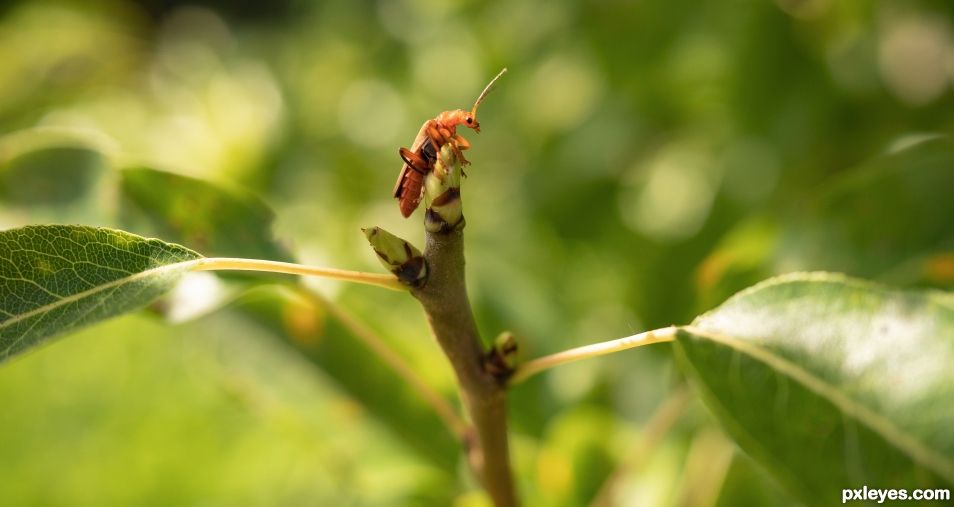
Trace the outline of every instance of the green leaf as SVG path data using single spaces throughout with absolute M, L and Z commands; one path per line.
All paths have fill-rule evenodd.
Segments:
M 950 256 L 954 249 L 954 230 L 950 219 L 954 214 L 954 200 L 949 197 L 954 184 L 954 141 L 946 137 L 925 141 L 873 160 L 836 178 L 827 189 L 811 201 L 800 205 L 794 213 L 794 220 L 780 243 L 779 263 L 784 266 L 847 272 L 853 276 L 874 277 L 899 283 L 919 282 L 945 287 L 954 285 L 954 276 L 930 268 L 938 254 Z
M 776 278 L 739 293 L 680 332 L 676 347 L 678 358 L 695 379 L 707 403 L 739 445 L 785 485 L 813 505 L 838 503 L 842 488 L 915 488 L 954 483 L 954 381 L 954 296 L 948 293 L 899 291 L 833 274 L 797 274 Z
M 50 338 L 141 307 L 153 301 L 171 287 L 201 256 L 184 247 L 115 230 L 82 226 L 44 225 L 0 231 L 0 362 L 42 343 Z
M 718 498 L 714 507 L 731 507 L 743 505 L 756 505 L 762 507 L 784 507 L 800 505 L 795 500 L 780 489 L 775 481 L 759 466 L 743 453 L 735 452 L 720 491 Z
M 114 141 L 104 134 L 92 129 L 57 127 L 36 127 L 13 132 L 0 136 L 0 202 L 8 209 L 0 209 L 0 218 L 11 224 L 73 222 L 108 226 L 114 218 L 116 209 L 114 196 L 116 180 L 111 164 L 118 150 Z
M 56 147 L 27 153 L 13 159 L 0 167 L 0 198 L 15 205 L 32 206 L 77 202 L 90 192 L 99 173 L 103 172 L 105 166 L 99 153 L 88 149 L 69 147 Z
M 840 173 L 813 190 L 811 195 L 790 205 L 787 212 L 778 216 L 752 215 L 729 231 L 698 268 L 696 282 L 703 304 L 700 309 L 709 308 L 740 289 L 778 273 L 805 270 L 835 271 L 898 285 L 920 285 L 946 289 L 954 287 L 954 230 L 950 217 L 954 216 L 954 200 L 949 197 L 954 184 L 954 141 L 950 138 L 933 138 L 875 158 L 859 166 Z
M 205 181 L 172 173 L 143 168 L 122 170 L 121 183 L 124 227 L 140 229 L 143 225 L 149 228 L 158 236 L 189 245 L 211 256 L 256 258 L 289 262 L 292 256 L 272 236 L 270 227 L 275 215 L 268 206 L 255 196 L 238 190 L 230 189 Z

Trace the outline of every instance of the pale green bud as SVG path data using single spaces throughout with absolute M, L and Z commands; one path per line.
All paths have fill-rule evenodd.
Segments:
M 421 252 L 407 241 L 394 235 L 379 227 L 361 228 L 374 251 L 385 268 L 398 277 L 400 281 L 412 287 L 420 287 L 426 279 L 427 273 L 427 265 Z
M 492 347 L 486 354 L 484 361 L 484 366 L 487 371 L 499 379 L 506 379 L 514 372 L 517 361 L 518 345 L 514 336 L 511 332 L 506 331 L 499 334 L 496 338 Z
M 452 146 L 448 143 L 442 146 L 433 170 L 425 178 L 425 185 L 424 198 L 427 209 L 425 217 L 425 227 L 431 233 L 446 232 L 463 227 L 462 205 L 460 197 L 461 166 Z

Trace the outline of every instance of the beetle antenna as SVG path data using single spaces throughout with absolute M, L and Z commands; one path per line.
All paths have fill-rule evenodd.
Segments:
M 471 111 L 471 115 L 476 118 L 477 109 L 481 103 L 491 90 L 493 89 L 496 82 L 501 76 L 507 72 L 507 68 L 503 68 L 488 84 L 480 94 L 475 102 Z

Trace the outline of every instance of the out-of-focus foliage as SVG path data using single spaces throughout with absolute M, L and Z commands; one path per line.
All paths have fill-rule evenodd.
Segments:
M 52 221 L 129 228 L 136 233 L 197 236 L 209 213 L 235 211 L 181 194 L 158 181 L 137 187 L 153 213 L 200 221 L 174 231 L 131 215 L 120 191 L 138 166 L 162 169 L 257 195 L 275 211 L 277 245 L 255 244 L 268 215 L 252 212 L 246 237 L 216 242 L 217 256 L 269 250 L 305 262 L 355 269 L 380 270 L 358 228 L 374 224 L 420 242 L 421 216 L 402 220 L 389 193 L 400 166 L 396 148 L 409 145 L 421 122 L 445 109 L 468 107 L 485 82 L 504 65 L 511 69 L 481 109 L 481 135 L 466 134 L 474 145 L 463 190 L 469 281 L 481 332 L 489 338 L 505 328 L 516 332 L 528 357 L 690 319 L 759 279 L 794 269 L 834 269 L 903 286 L 954 287 L 954 223 L 950 221 L 951 141 L 924 139 L 954 131 L 954 6 L 947 2 L 746 0 L 742 3 L 475 1 L 276 2 L 78 1 L 7 2 L 0 10 L 0 228 Z M 383 411 L 364 408 L 338 378 L 274 344 L 275 333 L 260 316 L 234 307 L 176 327 L 161 327 L 145 318 L 125 318 L 0 368 L 1 505 L 67 505 L 138 504 L 307 505 L 480 504 L 464 474 L 414 449 Z M 564 367 L 522 385 L 511 394 L 515 463 L 527 505 L 578 505 L 598 491 L 606 474 L 624 459 L 678 378 L 666 346 Z M 792 504 L 744 458 L 735 457 L 706 412 L 694 405 L 641 466 L 628 468 L 610 496 L 622 505 L 736 505 L 756 497 Z M 306 281 L 376 330 L 442 392 L 453 392 L 452 378 L 413 301 L 387 291 Z M 172 300 L 198 301 L 221 290 L 213 279 L 192 279 Z M 304 326 L 317 314 L 306 304 L 286 322 Z M 360 355 L 335 366 L 353 374 L 368 366 Z M 704 456 L 724 456 L 708 467 Z
M 227 190 L 205 182 L 171 173 L 142 168 L 124 170 L 120 173 L 123 204 L 120 215 L 126 229 L 154 229 L 157 236 L 188 245 L 208 256 L 232 256 L 286 261 L 290 257 L 271 237 L 272 210 L 253 196 Z

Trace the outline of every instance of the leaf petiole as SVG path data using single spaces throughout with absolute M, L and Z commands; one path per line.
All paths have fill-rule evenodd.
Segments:
M 381 287 L 398 291 L 407 291 L 408 287 L 398 280 L 394 275 L 371 273 L 303 265 L 276 261 L 236 258 L 203 258 L 195 261 L 192 271 L 208 271 L 231 270 L 267 272 L 321 277 L 348 281 Z
M 604 342 L 578 347 L 529 361 L 518 366 L 509 380 L 508 385 L 513 386 L 542 371 L 564 364 L 584 359 L 608 354 L 640 346 L 664 342 L 670 342 L 675 339 L 678 328 L 674 326 L 644 332 L 639 334 Z

